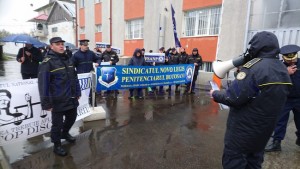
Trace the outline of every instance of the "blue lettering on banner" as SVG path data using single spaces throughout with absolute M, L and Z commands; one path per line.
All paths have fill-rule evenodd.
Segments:
M 97 76 L 97 80 L 96 89 L 97 91 L 106 90 L 112 90 L 134 88 L 143 88 L 147 87 L 165 85 L 180 84 L 184 84 L 190 82 L 193 76 L 194 68 L 194 64 L 182 64 L 178 65 L 174 65 L 152 66 L 102 66 L 98 67 L 96 72 Z
M 91 77 L 87 77 L 89 78 L 83 78 L 79 79 L 79 83 L 81 88 L 81 90 L 85 90 L 86 89 L 91 88 L 92 84 L 92 82 Z

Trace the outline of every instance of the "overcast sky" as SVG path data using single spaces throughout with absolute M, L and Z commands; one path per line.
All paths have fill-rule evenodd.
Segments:
M 48 0 L 0 0 L 0 30 L 4 29 L 12 33 L 22 33 L 24 32 L 29 33 L 31 29 L 33 29 L 35 24 L 31 22 L 26 22 L 29 20 L 39 15 L 38 14 L 38 13 L 32 10 L 34 10 L 45 5 L 50 1 Z

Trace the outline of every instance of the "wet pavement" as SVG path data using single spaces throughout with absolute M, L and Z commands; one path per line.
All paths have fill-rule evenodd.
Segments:
M 197 90 L 195 95 L 176 95 L 148 96 L 142 100 L 128 100 L 128 91 L 121 91 L 117 99 L 98 97 L 96 102 L 106 110 L 106 120 L 102 120 L 85 123 L 81 121 L 77 122 L 72 129 L 71 134 L 76 136 L 77 140 L 75 144 L 70 144 L 63 141 L 63 145 L 69 152 L 68 156 L 64 157 L 60 157 L 53 154 L 52 150 L 53 146 L 49 139 L 49 134 L 44 135 L 32 138 L 22 142 L 14 143 L 2 147 L 7 158 L 13 169 L 220 169 L 223 146 L 223 139 L 226 126 L 226 122 L 228 114 L 228 110 L 220 110 L 219 105 L 211 100 L 206 91 L 202 90 Z M 290 169 L 300 169 L 300 147 L 295 145 L 296 137 L 294 133 L 296 129 L 291 118 L 290 120 L 287 135 L 282 145 L 282 152 L 272 153 L 266 154 L 263 168 L 268 169 L 277 169 L 281 168 Z

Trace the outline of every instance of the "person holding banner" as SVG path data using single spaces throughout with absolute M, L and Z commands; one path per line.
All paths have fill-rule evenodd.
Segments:
M 100 56 L 100 61 L 103 62 L 109 62 L 109 65 L 116 65 L 117 62 L 119 62 L 119 58 L 116 52 L 112 50 L 111 45 L 109 44 L 107 45 L 106 46 L 106 50 L 103 52 L 101 58 Z M 110 91 L 107 91 L 106 94 L 109 95 L 110 93 Z M 118 90 L 114 91 L 118 94 Z
M 201 55 L 199 55 L 197 47 L 196 49 L 195 47 L 192 51 L 192 55 L 190 55 L 187 59 L 186 63 L 189 64 L 194 64 L 195 70 L 194 68 L 194 73 L 192 82 L 188 83 L 186 89 L 185 93 L 191 94 L 195 94 L 194 90 L 195 88 L 195 83 L 197 79 L 198 73 L 200 66 L 202 66 L 202 59 Z
M 166 59 L 166 64 L 169 65 L 175 65 L 180 63 L 179 59 L 179 55 L 177 51 L 176 52 L 176 48 L 171 48 L 170 52 L 171 50 L 171 52 L 167 58 Z M 175 93 L 179 93 L 178 86 L 179 88 L 179 84 L 176 84 L 176 86 Z M 169 92 L 170 95 L 171 93 L 171 89 L 172 85 L 169 85 L 169 89 L 168 87 L 167 92 Z
M 180 49 L 179 64 L 186 64 L 188 56 L 188 55 L 185 50 L 185 48 L 181 47 Z
M 142 57 L 142 49 L 141 51 L 138 47 L 137 49 L 135 49 L 133 56 L 130 60 L 128 66 L 145 66 L 146 64 L 145 59 L 144 61 L 144 57 Z M 138 88 L 137 91 L 137 95 L 139 96 L 135 96 L 139 99 L 143 99 L 143 97 L 142 88 Z M 134 93 L 134 89 L 129 89 L 130 93 L 130 97 L 129 95 L 128 99 L 133 99 L 135 98 Z
M 81 91 L 79 82 L 75 68 L 72 60 L 68 57 L 64 51 L 64 41 L 59 37 L 54 37 L 50 39 L 50 44 L 51 50 L 47 54 L 44 59 L 39 68 L 38 79 L 38 84 L 41 102 L 42 110 L 51 111 L 52 117 L 51 140 L 54 144 L 53 152 L 60 156 L 64 156 L 68 155 L 61 145 L 61 139 L 65 139 L 69 142 L 73 143 L 77 140 L 69 134 L 69 131 L 76 120 L 77 114 L 78 101 L 81 95 Z
M 88 45 L 89 40 L 87 39 L 81 39 L 83 40 L 79 40 L 80 46 L 79 50 L 73 55 L 72 60 L 76 69 L 78 74 L 83 73 L 88 73 L 94 70 L 93 65 L 94 62 L 96 67 L 100 65 L 100 58 L 95 55 L 95 53 L 90 50 L 89 49 Z
M 164 86 L 159 86 L 158 93 L 160 95 L 164 95 Z M 159 49 L 159 53 L 165 53 L 165 59 L 167 56 L 165 52 L 165 49 L 166 48 L 162 47 Z M 153 66 L 158 66 L 166 64 L 164 63 L 159 63 L 153 62 Z M 153 88 L 152 86 L 152 89 L 153 91 L 157 90 L 155 85 Z
M 83 40 L 79 40 L 80 47 L 78 51 L 73 55 L 72 60 L 76 69 L 78 74 L 83 73 L 89 73 L 92 71 L 94 71 L 94 67 L 93 65 L 94 63 L 96 67 L 100 65 L 100 59 L 93 51 L 89 50 L 88 44 L 89 40 L 87 39 L 81 39 Z M 89 98 L 89 102 L 92 106 L 92 89 L 90 91 Z M 95 101 L 95 106 L 97 106 L 96 99 Z

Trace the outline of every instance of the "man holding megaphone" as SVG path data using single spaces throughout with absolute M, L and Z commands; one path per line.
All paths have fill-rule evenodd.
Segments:
M 231 65 L 238 66 L 243 65 L 240 70 L 235 79 L 227 89 L 219 91 L 217 90 L 209 92 L 215 101 L 230 106 L 224 142 L 224 149 L 222 163 L 224 169 L 244 169 L 249 168 L 256 169 L 260 169 L 263 161 L 264 149 L 274 129 L 278 115 L 284 106 L 288 93 L 288 87 L 292 85 L 291 81 L 286 68 L 279 59 L 279 45 L 277 37 L 273 33 L 264 31 L 256 34 L 249 42 L 250 46 L 248 54 L 231 61 Z M 234 67 L 226 65 L 223 70 L 217 70 L 225 73 Z M 223 75 L 215 71 L 216 67 L 213 67 L 217 76 Z

